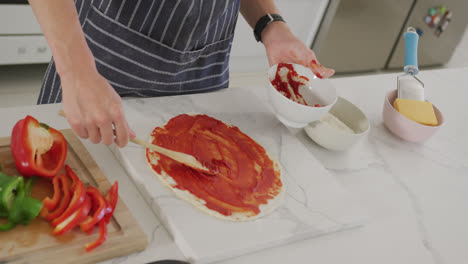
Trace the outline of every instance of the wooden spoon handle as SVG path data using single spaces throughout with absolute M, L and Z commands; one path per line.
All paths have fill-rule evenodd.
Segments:
M 204 166 L 194 157 L 188 154 L 183 153 L 171 150 L 155 145 L 143 140 L 136 138 L 132 138 L 134 139 L 130 139 L 130 141 L 136 144 L 157 152 L 166 156 L 174 160 L 184 164 L 195 169 L 202 171 L 209 172 L 209 170 Z
M 204 166 L 194 157 L 188 154 L 183 153 L 167 149 L 150 143 L 141 139 L 135 137 L 135 138 L 129 140 L 136 144 L 157 152 L 166 156 L 178 162 L 195 169 L 201 171 L 208 173 L 211 173 L 209 169 Z M 66 117 L 64 111 L 60 109 L 59 115 Z M 113 130 L 114 134 L 115 136 L 115 130 Z

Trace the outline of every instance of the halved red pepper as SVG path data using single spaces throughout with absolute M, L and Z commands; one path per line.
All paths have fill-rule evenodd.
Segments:
M 86 244 L 85 248 L 86 250 L 86 252 L 88 252 L 99 246 L 103 243 L 104 243 L 107 238 L 107 224 L 104 220 L 99 222 L 99 235 L 98 239 L 93 242 Z
M 65 212 L 57 218 L 52 221 L 52 225 L 55 226 L 62 222 L 75 212 L 83 203 L 84 202 L 86 197 L 86 193 L 85 188 L 83 182 L 79 181 L 75 184 L 75 186 L 73 192 L 73 196 L 69 205 Z
M 116 181 L 112 186 L 108 193 L 107 193 L 106 197 L 108 205 L 107 212 L 103 220 L 101 221 L 105 221 L 107 225 L 108 224 L 115 210 L 118 199 L 118 182 Z
M 43 202 L 44 208 L 45 208 L 49 211 L 53 211 L 58 206 L 61 196 L 60 185 L 58 176 L 55 176 L 52 181 L 54 191 L 53 196 L 52 198 L 48 197 L 44 198 L 42 202 Z M 59 176 L 63 178 L 66 176 L 63 174 L 62 174 Z
M 52 233 L 54 235 L 62 235 L 66 233 L 72 229 L 80 224 L 87 216 L 91 208 L 91 199 L 90 197 L 86 195 L 85 198 L 84 202 L 78 208 L 62 221 L 58 223 Z
M 28 177 L 32 176 L 53 177 L 57 175 L 64 164 L 67 153 L 67 144 L 65 138 L 59 131 L 45 124 L 39 122 L 34 118 L 28 115 L 23 119 L 17 122 L 13 129 L 11 139 L 11 147 L 12 153 L 15 163 L 17 169 L 23 176 Z
M 49 212 L 45 207 L 42 212 L 41 210 L 41 216 L 47 220 L 48 221 L 50 221 L 57 218 L 58 217 L 63 214 L 68 207 L 70 203 L 71 197 L 71 192 L 69 186 L 68 180 L 63 176 L 66 176 L 62 174 L 62 175 L 59 179 L 63 194 L 63 196 L 57 208 L 53 212 Z
M 81 230 L 86 232 L 87 231 L 91 231 L 97 223 L 103 219 L 107 211 L 107 207 L 108 207 L 106 200 L 98 190 L 92 186 L 89 186 L 86 191 L 87 194 L 92 197 L 93 205 L 93 214 L 92 216 L 88 216 L 84 222 L 80 224 Z

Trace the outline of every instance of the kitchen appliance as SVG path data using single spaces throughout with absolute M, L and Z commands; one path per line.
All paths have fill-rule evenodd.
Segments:
M 409 26 L 414 27 L 420 36 L 422 44 L 419 48 L 419 66 L 423 67 L 443 65 L 449 61 L 455 48 L 460 41 L 468 23 L 468 17 L 465 13 L 468 8 L 468 1 L 464 0 L 353 0 L 342 1 L 338 0 L 330 0 L 316 36 L 311 47 L 316 53 L 321 63 L 335 69 L 337 73 L 343 73 L 401 68 L 405 53 L 405 48 L 403 34 Z
M 27 0 L 0 0 L 0 65 L 20 64 L 43 63 L 49 62 L 51 58 L 51 52 L 44 36 L 42 35 L 40 27 L 33 13 L 31 8 L 28 4 Z

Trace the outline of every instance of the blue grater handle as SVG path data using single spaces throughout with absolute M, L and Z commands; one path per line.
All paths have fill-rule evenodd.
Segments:
M 415 75 L 419 72 L 417 60 L 417 54 L 418 42 L 419 36 L 414 28 L 411 27 L 410 26 L 404 36 L 405 40 L 405 61 L 404 72 L 410 74 Z

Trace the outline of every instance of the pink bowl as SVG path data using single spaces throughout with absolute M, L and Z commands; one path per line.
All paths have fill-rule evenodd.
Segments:
M 436 115 L 438 122 L 438 126 L 428 126 L 420 124 L 411 120 L 407 118 L 401 114 L 393 107 L 393 103 L 397 96 L 397 90 L 395 89 L 387 94 L 384 102 L 383 113 L 383 120 L 386 127 L 395 135 L 407 141 L 421 143 L 426 141 L 433 136 L 436 132 L 444 123 L 444 119 L 441 113 L 438 108 L 433 104 L 433 108 Z

